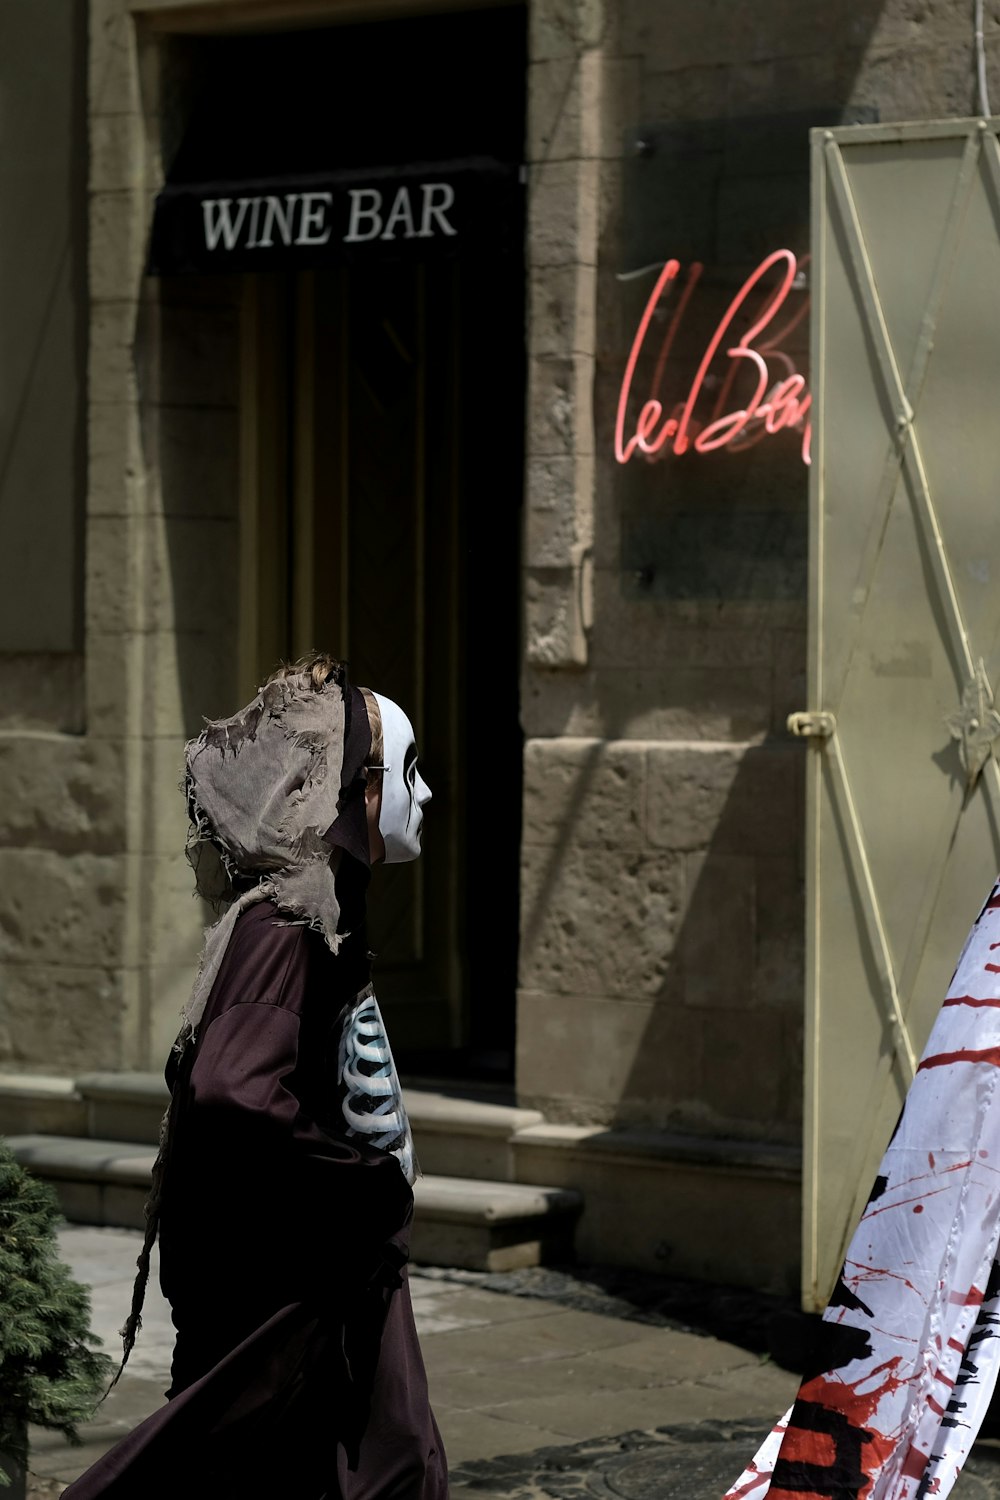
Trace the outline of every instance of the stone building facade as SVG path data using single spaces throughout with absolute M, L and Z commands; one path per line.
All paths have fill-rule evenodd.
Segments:
M 790 237 L 800 262 L 808 251 L 808 186 L 799 161 L 810 122 L 930 118 L 975 112 L 973 29 L 966 0 L 879 0 L 753 7 L 736 0 L 531 0 L 503 23 L 523 35 L 527 201 L 522 280 L 527 336 L 523 431 L 494 433 L 495 444 L 524 457 L 519 557 L 499 584 L 519 604 L 520 744 L 508 750 L 511 784 L 521 783 L 519 909 L 503 924 L 501 945 L 519 945 L 513 1078 L 519 1103 L 544 1116 L 515 1143 L 521 1180 L 583 1187 L 587 1205 L 578 1243 L 586 1256 L 784 1288 L 794 1282 L 798 1245 L 803 996 L 803 749 L 784 732 L 787 713 L 805 707 L 806 605 L 803 558 L 807 479 L 799 433 L 780 432 L 748 449 L 622 464 L 614 453 L 622 380 L 636 326 L 659 263 L 704 260 L 706 309 Z M 269 361 L 252 355 L 268 304 L 247 294 L 248 275 L 147 275 L 153 203 L 190 124 L 192 102 L 235 44 L 321 32 L 433 22 L 447 54 L 447 27 L 490 7 L 351 0 L 92 0 L 86 41 L 74 29 L 75 8 L 51 2 L 46 22 L 64 42 L 50 97 L 80 102 L 52 142 L 55 189 L 80 210 L 45 219 L 46 244 L 68 245 L 74 272 L 62 292 L 62 341 L 48 366 L 24 357 L 50 325 L 28 297 L 40 250 L 18 255 L 4 214 L 5 305 L 31 314 L 14 329 L 20 382 L 8 402 L 55 401 L 64 426 L 21 425 L 25 462 L 0 473 L 6 513 L 38 519 L 29 536 L 8 530 L 0 669 L 6 696 L 0 735 L 0 1066 L 11 1072 L 60 1075 L 158 1067 L 189 985 L 206 914 L 191 901 L 179 780 L 181 748 L 205 715 L 229 712 L 279 648 L 293 650 L 309 633 L 268 634 L 260 624 L 268 517 L 248 499 L 247 472 L 263 462 L 248 411 L 262 412 Z M 45 535 L 60 598 L 82 601 L 46 634 L 54 607 L 27 560 Z M 483 786 L 442 768 L 454 831 L 468 824 Z M 690 378 L 706 339 L 693 302 L 671 361 Z M 32 86 L 34 0 L 9 12 L 23 34 L 22 89 Z M 467 1043 L 476 987 L 453 1017 L 442 1046 Z M 990 80 L 1000 89 L 1000 14 L 985 23 Z M 89 163 L 65 146 L 86 123 Z M 73 454 L 62 477 L 41 472 L 57 453 Z

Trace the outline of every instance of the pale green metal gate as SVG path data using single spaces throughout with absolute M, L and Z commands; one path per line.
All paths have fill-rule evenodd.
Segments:
M 803 1304 L 824 1306 L 965 936 L 1000 866 L 1000 772 L 993 754 L 1000 725 L 992 694 L 1000 671 L 1000 121 L 993 119 L 813 131 L 813 358 L 816 428 L 810 486 L 811 527 L 809 708 L 789 725 L 810 738 L 807 815 L 808 876 Z

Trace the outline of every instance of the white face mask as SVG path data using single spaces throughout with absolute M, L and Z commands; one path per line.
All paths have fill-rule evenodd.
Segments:
M 406 715 L 393 701 L 374 692 L 381 716 L 383 735 L 383 772 L 379 830 L 385 845 L 385 864 L 413 861 L 419 854 L 424 805 L 431 799 L 431 792 L 417 770 L 417 751 L 413 729 Z

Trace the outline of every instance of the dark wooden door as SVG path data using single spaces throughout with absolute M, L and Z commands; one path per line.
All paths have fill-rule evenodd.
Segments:
M 380 997 L 391 1025 L 395 1049 L 412 1073 L 509 1072 L 512 1056 L 516 954 L 521 748 L 517 706 L 519 553 L 523 412 L 522 294 L 515 268 L 493 276 L 486 306 L 475 270 L 458 259 L 445 263 L 342 267 L 285 278 L 259 278 L 255 293 L 260 390 L 266 394 L 253 438 L 261 495 L 256 523 L 261 671 L 278 655 L 323 648 L 349 660 L 353 679 L 398 701 L 414 722 L 424 776 L 432 789 L 420 861 L 375 871 L 369 907 Z

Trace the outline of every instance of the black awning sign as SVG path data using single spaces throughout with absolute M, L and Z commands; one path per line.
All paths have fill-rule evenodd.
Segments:
M 502 253 L 519 240 L 520 204 L 517 168 L 491 161 L 471 161 L 382 171 L 265 181 L 168 183 L 156 199 L 149 266 L 152 273 L 285 269 L 340 260 L 452 255 L 465 248 Z
M 278 244 L 288 247 L 320 247 L 328 245 L 336 230 L 343 244 L 359 244 L 374 240 L 427 240 L 439 235 L 453 238 L 459 232 L 447 216 L 455 202 L 455 189 L 447 181 L 400 185 L 388 196 L 379 187 L 359 187 L 346 189 L 346 219 L 335 225 L 333 191 L 310 191 L 233 197 L 201 198 L 205 250 L 229 253 L 237 250 L 269 249 Z

